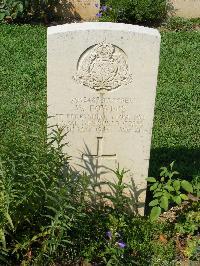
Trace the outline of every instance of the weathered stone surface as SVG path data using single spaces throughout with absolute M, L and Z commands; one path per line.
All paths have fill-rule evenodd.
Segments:
M 137 191 L 137 196 L 142 207 L 145 199 L 146 189 L 146 178 L 148 174 L 154 107 L 159 59 L 160 36 L 157 30 L 131 25 L 107 23 L 81 23 L 50 27 L 48 31 L 48 112 L 49 116 L 53 116 L 49 121 L 50 125 L 57 124 L 65 127 L 69 144 L 66 151 L 72 157 L 71 164 L 76 171 L 86 171 L 94 178 L 101 178 L 101 180 L 111 180 L 115 178 L 111 170 L 119 166 L 129 171 L 125 176 L 125 182 L 130 184 L 134 181 Z
M 60 16 L 62 20 L 66 21 L 81 20 L 90 21 L 97 20 L 96 14 L 98 13 L 100 5 L 100 0 L 59 0 L 54 11 L 56 15 Z
M 174 9 L 172 13 L 174 15 L 186 18 L 196 18 L 200 17 L 200 0 L 169 0 L 169 3 L 172 4 L 173 8 Z

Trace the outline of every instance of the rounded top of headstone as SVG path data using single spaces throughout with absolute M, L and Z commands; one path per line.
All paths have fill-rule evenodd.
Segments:
M 65 24 L 56 26 L 52 26 L 48 28 L 48 35 L 57 34 L 72 31 L 94 30 L 117 31 L 134 32 L 134 33 L 151 35 L 160 38 L 160 34 L 158 30 L 152 28 L 141 26 L 136 25 L 119 23 L 103 22 L 85 22 L 83 23 L 77 23 Z

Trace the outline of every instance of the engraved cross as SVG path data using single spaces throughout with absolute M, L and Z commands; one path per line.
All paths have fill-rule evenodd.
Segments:
M 116 154 L 104 154 L 103 151 L 103 137 L 97 137 L 97 150 L 96 154 L 83 154 L 82 156 L 83 160 L 88 161 L 92 164 L 94 169 L 93 169 L 96 176 L 99 175 L 97 176 L 101 175 L 98 173 L 99 168 L 103 166 L 101 163 L 102 159 L 112 160 L 116 160 Z M 94 165 L 94 161 L 95 159 L 96 163 Z M 100 161 L 100 166 L 99 164 Z

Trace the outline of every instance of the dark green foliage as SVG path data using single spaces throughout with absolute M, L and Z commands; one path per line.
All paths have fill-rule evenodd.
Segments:
M 115 193 L 111 200 L 114 204 L 119 203 L 120 209 L 105 204 L 106 195 L 92 191 L 90 179 L 86 176 L 79 176 L 70 169 L 65 156 L 61 151 L 62 130 L 58 130 L 53 136 L 54 146 L 47 145 L 42 157 L 31 153 L 18 158 L 20 160 L 3 162 L 0 169 L 0 217 L 0 262 L 9 265 L 15 265 L 19 263 L 23 265 L 51 265 L 55 263 L 61 265 L 70 264 L 86 260 L 101 263 L 98 265 L 132 265 L 133 261 L 147 265 L 152 261 L 158 261 L 158 255 L 162 252 L 161 259 L 168 261 L 174 259 L 173 240 L 164 245 L 158 241 L 160 233 L 166 233 L 169 240 L 173 229 L 169 226 L 164 224 L 154 224 L 147 219 L 135 216 L 134 212 L 129 212 L 127 206 L 128 202 L 124 201 L 123 190 L 125 186 L 123 182 L 124 172 L 118 169 L 116 172 L 118 181 L 115 185 Z M 30 175 L 25 171 L 31 168 L 34 163 L 39 167 L 35 175 Z M 27 155 L 32 157 L 29 163 L 23 163 Z M 16 171 L 20 165 L 23 169 Z M 93 200 L 97 194 L 98 200 Z
M 25 7 L 23 1 L 17 0 L 2 0 L 0 3 L 0 22 L 4 20 L 11 21 L 16 18 L 22 16 Z
M 175 17 L 171 16 L 166 22 L 166 26 L 164 23 L 164 27 L 169 30 L 172 31 L 188 31 L 197 29 L 198 31 L 200 24 L 200 20 L 199 18 L 189 19 L 184 18 L 180 17 Z
M 139 23 L 148 24 L 152 23 L 159 22 L 166 18 L 167 14 L 168 6 L 166 0 L 112 0 L 104 0 L 106 1 L 102 1 L 102 5 L 106 6 L 108 7 L 106 11 L 102 11 L 101 13 L 103 14 L 102 20 L 105 21 L 123 22 L 130 23 Z
M 170 238 L 172 237 L 172 228 L 166 224 L 162 223 L 158 224 L 153 223 L 146 219 L 140 217 L 128 216 L 124 213 L 119 216 L 114 212 L 101 217 L 101 223 L 95 222 L 96 226 L 99 225 L 99 233 L 94 241 L 89 246 L 85 246 L 83 254 L 85 258 L 89 261 L 99 262 L 104 261 L 103 265 L 158 265 L 161 260 L 164 260 L 169 263 L 175 258 L 174 243 Z M 167 241 L 164 245 L 159 239 L 160 234 L 165 234 Z M 120 248 L 118 243 L 126 244 L 124 248 Z M 153 264 L 153 262 L 157 262 L 157 264 Z M 102 225 L 102 220 L 105 224 Z
M 192 260 L 196 260 L 200 261 L 200 241 L 199 237 L 200 229 L 200 209 L 199 198 L 197 197 L 191 197 L 191 203 L 187 205 L 182 209 L 178 215 L 178 217 L 175 225 L 176 239 L 177 246 L 179 246 L 178 251 L 179 249 L 179 256 L 190 258 Z
M 35 20 L 40 21 L 47 23 L 48 23 L 48 19 L 52 18 L 52 14 L 53 10 L 58 2 L 60 1 L 56 0 L 1 0 L 0 3 L 0 22 L 9 22 L 18 21 L 18 22 Z
M 60 2 L 59 0 L 26 0 L 27 4 L 26 13 L 25 11 L 24 17 L 25 21 L 40 21 L 44 23 L 48 23 L 56 16 L 55 13 L 56 7 L 58 7 Z M 65 8 L 70 4 L 68 3 L 66 3 Z
M 150 207 L 152 207 L 150 216 L 151 220 L 156 220 L 159 216 L 161 213 L 161 211 L 167 211 L 171 206 L 172 208 L 173 204 L 181 205 L 183 201 L 189 200 L 189 196 L 188 198 L 189 193 L 194 193 L 194 189 L 192 183 L 186 180 L 182 180 L 178 177 L 176 176 L 180 174 L 176 171 L 173 171 L 174 162 L 172 162 L 169 168 L 165 167 L 161 167 L 162 172 L 161 170 L 160 176 L 157 180 L 153 177 L 151 177 L 147 178 L 147 182 L 151 183 L 150 187 L 150 191 L 151 191 L 153 195 L 153 199 L 149 204 Z

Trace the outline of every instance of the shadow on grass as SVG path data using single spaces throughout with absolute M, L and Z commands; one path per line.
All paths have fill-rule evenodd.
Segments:
M 149 176 L 158 176 L 160 172 L 159 168 L 163 166 L 168 166 L 172 161 L 176 161 L 175 162 L 174 168 L 179 172 L 182 177 L 190 179 L 195 176 L 196 176 L 200 175 L 200 149 L 189 149 L 182 147 L 178 148 L 159 148 L 153 149 L 151 150 L 150 159 L 149 172 Z
M 180 174 L 180 178 L 191 180 L 198 176 L 200 179 L 200 149 L 189 149 L 182 147 L 178 147 L 180 148 L 156 148 L 151 150 L 148 176 L 151 177 L 158 177 L 160 174 L 160 167 L 164 166 L 168 167 L 171 162 L 175 161 L 174 170 L 178 171 Z M 147 213 L 148 211 L 148 204 L 151 200 L 151 194 L 149 190 L 147 188 L 146 205 L 145 209 Z

